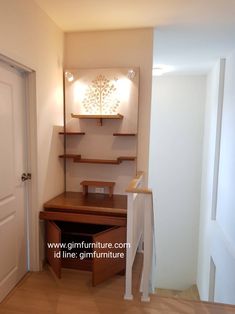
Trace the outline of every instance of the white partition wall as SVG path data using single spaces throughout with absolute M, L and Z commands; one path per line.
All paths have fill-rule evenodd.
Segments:
M 198 235 L 200 203 L 201 165 L 205 99 L 206 77 L 198 75 L 171 75 L 153 78 L 152 114 L 151 119 L 149 188 L 153 189 L 154 207 L 156 215 L 156 244 L 157 266 L 157 288 L 184 290 L 196 283 L 198 248 Z
M 235 107 L 234 103 L 235 95 L 234 83 L 235 73 L 234 69 L 235 63 L 235 54 L 233 54 L 226 59 L 224 76 L 224 60 L 221 60 L 214 68 L 208 76 L 207 105 L 207 113 L 205 123 L 204 154 L 202 184 L 200 235 L 198 274 L 197 281 L 201 299 L 218 302 L 235 304 L 235 273 L 234 269 L 235 259 L 234 224 L 235 219 L 234 212 L 234 186 L 235 170 L 234 166 L 235 150 L 234 132 L 235 118 Z M 215 167 L 216 160 L 218 160 L 218 168 Z M 215 149 L 219 142 L 219 150 Z M 222 124 L 220 129 L 220 120 Z

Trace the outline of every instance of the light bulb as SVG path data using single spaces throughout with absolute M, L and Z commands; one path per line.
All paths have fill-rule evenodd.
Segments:
M 131 70 L 128 70 L 127 77 L 131 80 L 133 80 L 135 76 L 135 71 L 133 69 L 129 69 Z
M 65 74 L 66 79 L 67 77 L 68 82 L 72 82 L 74 79 L 74 75 L 70 72 L 66 71 Z

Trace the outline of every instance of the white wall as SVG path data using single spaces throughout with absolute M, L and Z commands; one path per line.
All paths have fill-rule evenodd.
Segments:
M 137 170 L 143 170 L 147 175 L 148 169 L 149 139 L 150 118 L 151 98 L 152 68 L 153 38 L 153 29 L 148 28 L 144 29 L 125 30 L 109 31 L 87 32 L 81 32 L 67 33 L 65 37 L 65 68 L 84 68 L 127 67 L 140 67 L 139 97 L 139 114 L 138 137 Z
M 223 89 L 222 65 L 218 64 L 209 75 L 208 80 L 208 92 L 207 113 L 205 123 L 204 154 L 204 164 L 202 176 L 202 190 L 200 236 L 199 257 L 198 280 L 198 284 L 200 295 L 203 300 L 208 300 L 210 295 L 217 302 L 221 302 L 235 304 L 235 271 L 234 267 L 235 263 L 235 245 L 234 220 L 235 222 L 234 209 L 235 200 L 234 192 L 235 168 L 234 164 L 235 156 L 235 143 L 234 139 L 235 125 L 235 93 L 234 88 L 235 70 L 235 53 L 226 59 L 225 76 Z M 213 191 L 213 187 L 217 182 L 214 170 L 214 160 L 216 160 L 215 147 L 216 140 L 221 140 L 219 155 L 219 165 L 218 188 L 217 195 Z M 222 122 L 221 137 L 218 131 L 216 139 L 216 127 L 218 130 L 218 96 L 221 92 L 221 88 L 224 95 L 222 106 Z M 210 293 L 209 261 L 211 257 L 215 265 L 215 284 L 213 293 Z M 216 220 L 211 220 L 211 211 L 213 207 L 212 199 L 217 197 Z
M 212 221 L 211 220 L 213 204 L 213 199 L 214 195 L 213 190 L 216 185 L 214 173 L 215 167 L 215 157 L 217 137 L 217 132 L 219 132 L 218 118 L 219 112 L 218 110 L 221 105 L 219 102 L 220 88 L 220 77 L 222 70 L 222 65 L 219 61 L 207 76 L 207 91 L 206 102 L 205 119 L 203 151 L 203 160 L 202 173 L 201 192 L 200 219 L 199 240 L 198 271 L 197 283 L 201 299 L 208 300 L 210 292 L 210 269 L 211 247 L 211 237 Z
M 220 159 L 219 170 L 218 187 L 217 220 L 218 224 L 221 229 L 220 234 L 222 236 L 223 241 L 221 241 L 223 245 L 218 253 L 218 250 L 214 251 L 214 256 L 216 268 L 215 300 L 219 302 L 231 303 L 235 304 L 235 230 L 234 226 L 235 222 L 235 194 L 234 192 L 235 182 L 235 104 L 235 53 L 226 59 L 226 66 L 224 86 L 224 98 L 222 124 L 221 137 Z
M 63 118 L 62 77 L 63 55 L 63 33 L 33 1 L 29 0 L 11 0 L 7 1 L 1 1 L 0 8 L 0 53 L 31 68 L 36 71 L 37 117 L 38 148 L 39 198 L 41 203 L 56 194 L 62 190 L 63 179 L 62 178 L 63 174 L 60 163 L 57 157 L 58 151 L 57 146 L 54 142 L 53 126 L 62 124 Z
M 154 78 L 152 90 L 152 106 L 150 148 L 149 181 L 154 193 L 154 204 L 156 216 L 157 254 L 157 287 L 184 290 L 196 282 L 197 265 L 198 233 L 200 198 L 201 164 L 205 94 L 206 80 L 205 76 L 163 76 Z
M 63 168 L 61 163 L 58 159 L 58 155 L 62 148 L 62 144 L 54 127 L 56 125 L 62 125 L 63 119 L 62 75 L 63 55 L 63 33 L 33 1 L 29 0 L 9 0 L 0 2 L 0 53 L 10 58 L 31 68 L 36 71 L 37 123 L 37 146 L 38 168 L 38 187 L 39 197 L 38 210 L 41 209 L 43 202 L 63 191 Z M 39 213 L 34 213 L 37 217 Z

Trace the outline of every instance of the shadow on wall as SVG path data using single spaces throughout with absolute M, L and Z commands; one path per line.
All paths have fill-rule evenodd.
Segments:
M 58 155 L 63 154 L 63 136 L 58 133 L 63 130 L 63 126 L 53 126 L 53 130 L 52 131 L 50 148 L 48 161 L 47 168 L 46 178 L 44 183 L 43 200 L 47 201 L 55 196 L 55 192 L 51 192 L 54 191 L 59 191 L 63 192 L 64 173 L 63 168 L 63 160 L 59 159 Z M 51 178 L 56 178 L 52 183 Z M 53 184 L 53 189 L 52 187 Z

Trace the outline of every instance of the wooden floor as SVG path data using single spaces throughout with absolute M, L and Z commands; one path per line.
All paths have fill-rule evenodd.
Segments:
M 197 287 L 198 286 L 194 285 L 183 291 L 174 290 L 160 289 L 156 289 L 156 294 L 159 296 L 179 298 L 181 299 L 188 300 L 200 301 L 200 299 Z
M 138 292 L 139 278 L 139 272 L 135 271 L 133 280 L 134 288 L 134 301 L 127 301 L 123 300 L 124 276 L 118 276 L 96 287 L 91 287 L 91 277 L 89 272 L 84 272 L 73 270 L 63 270 L 61 280 L 56 279 L 47 268 L 43 272 L 35 273 L 29 273 L 18 286 L 3 302 L 0 306 L 0 314 L 87 314 L 114 314 L 125 313 L 136 314 L 140 313 L 149 314 L 157 313 L 170 314 L 191 314 L 195 313 L 200 314 L 226 314 L 235 313 L 235 307 L 203 303 L 198 301 L 189 301 L 176 298 L 164 297 L 156 295 L 151 295 L 151 302 L 147 303 L 140 302 L 140 293 Z M 139 268 L 138 261 L 135 269 Z

